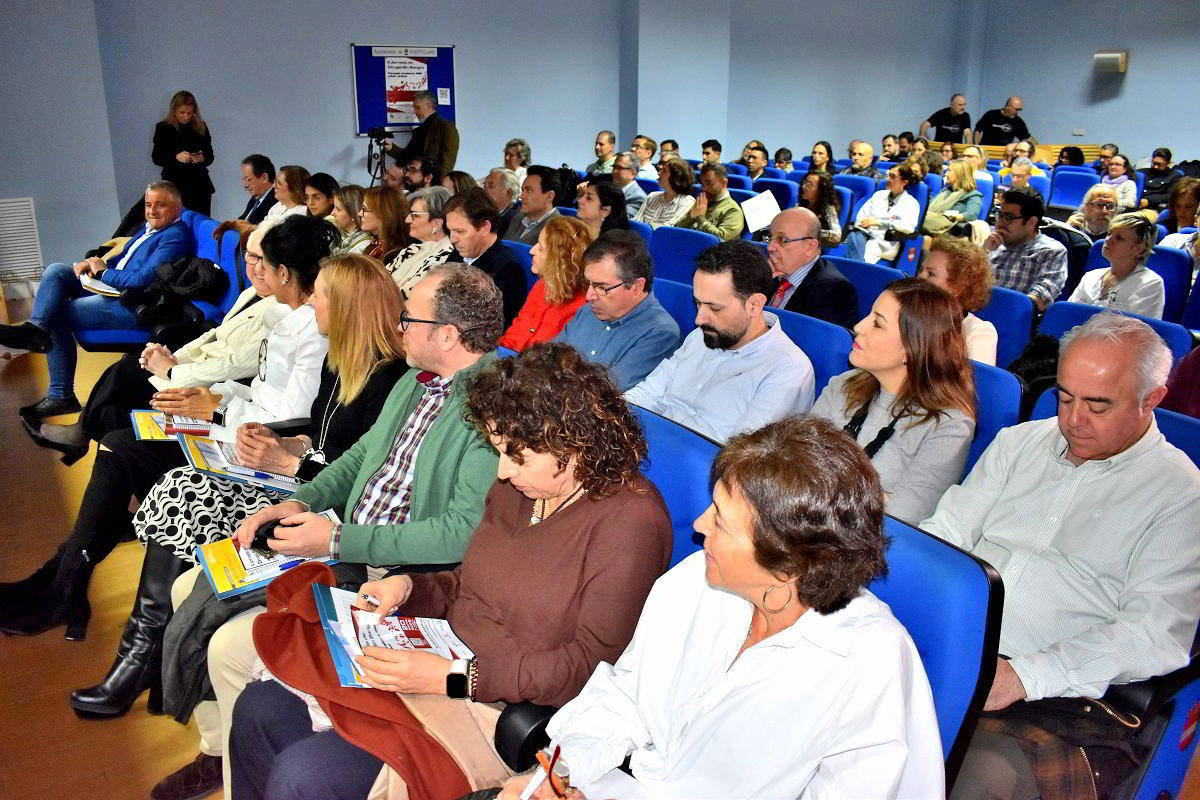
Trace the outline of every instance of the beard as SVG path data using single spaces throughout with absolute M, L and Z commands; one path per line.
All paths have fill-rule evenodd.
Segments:
M 747 328 L 737 331 L 722 331 L 710 326 L 702 325 L 700 328 L 705 345 L 710 349 L 728 350 L 737 344 L 746 333 Z

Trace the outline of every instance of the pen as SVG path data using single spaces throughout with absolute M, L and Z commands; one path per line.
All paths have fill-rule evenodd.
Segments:
M 299 565 L 305 563 L 305 559 L 295 559 L 297 560 L 290 561 L 283 564 L 278 567 L 280 572 L 284 571 Z

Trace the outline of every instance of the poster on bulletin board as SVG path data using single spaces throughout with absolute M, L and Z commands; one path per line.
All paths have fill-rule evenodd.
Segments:
M 454 46 L 395 46 L 352 44 L 356 134 L 364 135 L 373 128 L 382 127 L 391 131 L 409 131 L 420 123 L 412 109 L 413 93 L 425 90 L 433 92 L 437 98 L 436 112 L 445 119 L 455 121 Z

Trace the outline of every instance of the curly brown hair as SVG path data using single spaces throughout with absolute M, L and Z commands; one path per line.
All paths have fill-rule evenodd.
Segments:
M 465 418 L 485 437 L 497 436 L 505 440 L 505 453 L 519 463 L 523 449 L 555 455 L 562 469 L 575 456 L 575 477 L 593 498 L 606 496 L 621 487 L 635 487 L 640 478 L 639 465 L 647 455 L 647 446 L 641 428 L 604 367 L 585 361 L 573 347 L 564 343 L 548 342 L 534 345 L 513 358 L 501 359 L 475 376 L 467 388 Z
M 986 256 L 982 249 L 967 240 L 949 236 L 941 236 L 933 238 L 929 252 L 943 252 L 947 258 L 947 282 L 953 289 L 954 296 L 964 311 L 975 312 L 989 304 L 993 280 L 992 271 Z

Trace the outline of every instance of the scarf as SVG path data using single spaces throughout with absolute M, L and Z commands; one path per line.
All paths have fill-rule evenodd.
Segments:
M 1115 179 L 1106 174 L 1102 179 L 1102 183 L 1110 185 L 1118 185 L 1129 180 L 1128 175 L 1122 175 Z

